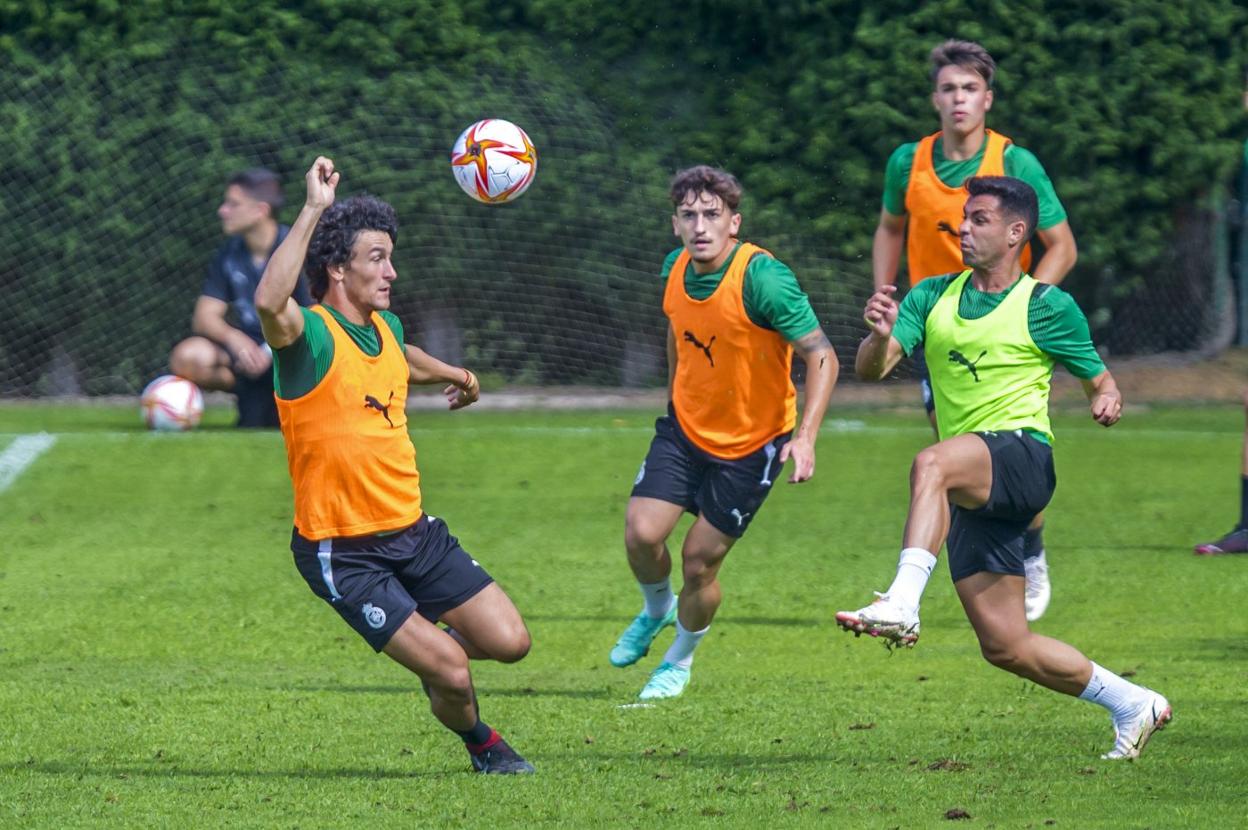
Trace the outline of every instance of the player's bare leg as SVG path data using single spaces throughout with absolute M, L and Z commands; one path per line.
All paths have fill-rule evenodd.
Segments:
M 171 353 L 169 361 L 171 373 L 192 381 L 202 389 L 224 391 L 232 391 L 236 383 L 236 378 L 231 368 L 233 361 L 228 352 L 216 343 L 202 336 L 193 336 L 178 343 Z
M 717 578 L 720 567 L 736 539 L 721 532 L 700 516 L 689 530 L 682 547 L 682 570 L 683 584 L 678 603 L 677 634 L 675 640 L 639 695 L 642 700 L 668 698 L 680 695 L 688 685 L 695 650 L 707 632 L 722 599 L 722 592 Z
M 474 767 L 478 772 L 500 774 L 529 773 L 534 768 L 510 748 L 497 732 L 481 721 L 469 668 L 468 654 L 455 638 L 414 612 L 395 633 L 382 651 L 390 657 L 419 676 L 430 701 L 431 711 L 440 722 L 463 739 Z
M 917 641 L 920 629 L 918 613 L 921 596 L 949 530 L 950 522 L 949 502 L 971 509 L 982 507 L 989 498 L 992 482 L 991 456 L 983 439 L 973 434 L 963 434 L 921 450 L 913 462 L 910 476 L 911 498 L 896 577 L 887 591 L 878 594 L 875 602 L 856 611 L 841 611 L 836 614 L 836 623 L 846 631 L 885 638 L 886 645 L 912 646 Z
M 640 583 L 655 583 L 670 577 L 672 563 L 666 542 L 684 512 L 682 506 L 658 499 L 643 497 L 634 497 L 629 500 L 626 518 L 625 543 L 630 569 Z
M 678 620 L 686 629 L 699 630 L 709 626 L 722 600 L 722 594 L 717 576 L 726 555 L 736 540 L 718 530 L 702 517 L 698 517 L 684 540 L 682 551 L 682 569 L 683 585 L 679 598 Z
M 506 593 L 495 583 L 491 583 L 461 605 L 443 614 L 441 620 L 451 627 L 447 633 L 459 643 L 470 659 L 488 659 L 506 663 L 514 663 L 526 656 L 531 646 L 531 638 L 520 614 Z
M 910 474 L 911 501 L 903 536 L 904 547 L 919 547 L 937 555 L 948 534 L 950 518 L 949 502 L 970 509 L 977 509 L 987 503 L 992 485 L 992 463 L 988 448 L 983 439 L 973 434 L 963 434 L 926 448 L 915 457 Z
M 1162 695 L 1132 683 L 1093 663 L 1075 648 L 1063 642 L 1031 632 L 1028 627 L 1024 609 L 1024 577 L 980 572 L 955 582 L 956 590 L 979 641 L 982 655 L 993 665 L 1059 692 L 1097 703 L 1109 710 L 1115 729 L 1115 746 L 1103 757 L 1107 759 L 1131 759 L 1138 756 L 1154 732 L 1162 728 L 1172 719 L 1170 705 Z
M 467 654 L 452 637 L 417 614 L 412 614 L 395 633 L 383 649 L 384 653 L 419 676 L 427 686 L 433 715 L 448 728 L 457 731 L 464 731 L 472 728 L 476 721 L 475 696 L 472 685 Z
M 1059 692 L 1076 696 L 1088 685 L 1092 671 L 1090 661 L 1077 650 L 1062 642 L 1030 631 L 1024 613 L 1024 576 L 980 572 L 955 582 L 955 588 L 979 641 L 983 657 L 993 665 Z
M 634 497 L 629 500 L 626 519 L 625 542 L 629 565 L 643 595 L 644 607 L 622 634 L 609 654 L 611 665 L 625 667 L 635 663 L 648 653 L 651 643 L 661 630 L 675 622 L 676 602 L 670 584 L 672 563 L 667 541 L 684 511 L 680 505 L 649 497 Z

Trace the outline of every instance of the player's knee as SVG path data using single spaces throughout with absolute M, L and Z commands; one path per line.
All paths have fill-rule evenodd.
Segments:
M 705 557 L 691 556 L 687 554 L 682 558 L 682 573 L 683 585 L 685 589 L 696 591 L 713 583 L 716 577 L 719 563 L 722 559 L 711 560 Z
M 192 341 L 184 340 L 176 344 L 169 357 L 169 365 L 171 373 L 184 377 L 195 374 L 197 366 L 194 358 L 195 348 Z
M 446 666 L 424 678 L 425 683 L 429 688 L 429 693 L 432 700 L 435 696 L 444 702 L 452 704 L 465 704 L 472 700 L 472 689 L 471 676 L 466 656 L 462 663 L 457 661 L 454 665 Z
M 625 535 L 625 545 L 630 552 L 655 554 L 656 550 L 660 550 L 665 540 L 662 534 L 662 529 L 654 522 L 641 515 L 637 515 L 630 512 L 626 520 Z
M 523 659 L 529 652 L 531 648 L 531 638 L 527 630 L 522 625 L 516 630 L 512 631 L 499 647 L 495 649 L 494 657 L 498 661 L 504 663 L 514 663 Z
M 169 360 L 170 369 L 173 374 L 192 379 L 196 379 L 211 368 L 215 361 L 215 347 L 208 341 L 201 337 L 192 337 L 178 343 L 171 352 Z
M 939 452 L 931 448 L 927 448 L 920 452 L 913 461 L 911 471 L 911 483 L 913 487 L 922 484 L 944 487 L 945 473 L 942 456 Z

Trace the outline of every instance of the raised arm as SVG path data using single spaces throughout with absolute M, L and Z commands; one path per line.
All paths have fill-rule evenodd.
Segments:
M 793 348 L 806 364 L 805 399 L 801 420 L 792 440 L 781 450 L 780 458 L 782 463 L 791 456 L 794 462 L 794 469 L 788 483 L 800 483 L 810 479 L 815 472 L 815 442 L 832 392 L 839 374 L 839 362 L 832 346 L 821 328 L 818 328 L 792 342 Z
M 449 408 L 453 410 L 462 408 L 479 400 L 480 388 L 477 377 L 466 368 L 452 366 L 432 356 L 415 346 L 406 343 L 404 349 L 409 368 L 409 382 L 419 384 L 446 383 L 443 393 L 448 398 Z
M 1091 405 L 1091 414 L 1096 422 L 1107 427 L 1112 426 L 1120 419 L 1123 405 L 1122 396 L 1110 371 L 1106 370 L 1094 377 L 1080 381 Z
M 323 212 L 332 205 L 340 176 L 330 159 L 318 156 L 306 175 L 307 193 L 305 204 L 286 237 L 270 259 L 255 293 L 255 303 L 266 341 L 275 349 L 283 348 L 296 340 L 303 332 L 303 318 L 298 305 L 292 298 L 311 237 Z
M 873 381 L 881 380 L 888 375 L 901 359 L 903 352 L 901 345 L 891 334 L 898 315 L 899 307 L 893 296 L 897 288 L 891 284 L 879 288 L 869 300 L 864 312 L 864 319 L 872 330 L 859 345 L 855 361 L 855 370 L 860 379 Z

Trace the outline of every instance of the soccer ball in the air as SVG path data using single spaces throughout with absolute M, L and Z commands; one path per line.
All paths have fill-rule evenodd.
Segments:
M 512 122 L 499 119 L 484 119 L 469 126 L 457 139 L 451 151 L 452 172 L 461 188 L 471 197 L 481 202 L 495 204 L 511 201 L 525 192 L 534 179 L 537 168 L 537 151 L 526 133 Z
M 204 404 L 201 390 L 192 382 L 176 375 L 162 375 L 151 382 L 143 391 L 141 398 L 141 407 L 144 420 L 148 428 L 159 431 L 179 431 L 192 429 L 199 423 Z

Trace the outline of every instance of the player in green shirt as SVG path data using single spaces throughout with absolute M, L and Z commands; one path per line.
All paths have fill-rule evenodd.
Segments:
M 664 264 L 669 392 L 668 413 L 656 420 L 655 433 L 634 482 L 627 509 L 624 538 L 629 566 L 645 603 L 610 650 L 609 663 L 622 669 L 640 662 L 663 629 L 676 627 L 674 640 L 638 695 L 641 700 L 669 699 L 683 694 L 689 682 L 695 653 L 708 632 L 723 597 L 718 574 L 728 554 L 754 521 L 790 458 L 793 462 L 789 483 L 808 481 L 815 472 L 815 446 L 820 424 L 839 371 L 838 359 L 791 270 L 762 249 L 740 240 L 742 186 L 730 173 L 701 164 L 676 173 L 668 192 L 673 205 L 672 228 L 683 244 Z M 675 557 L 667 542 L 685 511 L 697 516 L 680 546 L 679 570 L 683 583 L 677 596 L 670 583 Z M 794 353 L 806 364 L 805 400 L 799 422 L 790 370 Z
M 747 315 L 754 324 L 766 329 L 775 330 L 791 343 L 819 329 L 820 324 L 807 296 L 803 291 L 794 273 L 787 265 L 772 257 L 755 256 L 747 266 L 742 293 Z M 739 246 L 739 242 L 733 245 L 723 264 L 713 271 L 705 274 L 697 273 L 692 264 L 685 270 L 684 285 L 689 296 L 696 300 L 705 300 L 711 296 L 724 278 L 728 267 Z M 664 260 L 661 276 L 665 281 L 683 247 L 672 251 Z
M 988 144 L 986 118 L 994 99 L 995 60 L 980 44 L 968 41 L 947 40 L 931 51 L 932 104 L 940 116 L 940 137 L 932 145 L 932 169 L 947 188 L 959 188 L 980 170 Z M 1021 179 L 1034 188 L 1040 202 L 1037 234 L 1045 250 L 1030 272 L 1039 283 L 1060 284 L 1077 260 L 1077 247 L 1065 211 L 1043 166 L 1033 153 L 1011 142 L 1005 147 L 1002 160 L 1005 175 Z M 921 227 L 908 220 L 906 202 L 918 141 L 899 145 L 887 162 L 881 212 L 872 248 L 873 279 L 876 290 L 895 283 L 906 233 L 941 234 L 937 227 Z M 1029 622 L 1041 618 L 1052 595 L 1042 534 L 1044 519 L 1040 513 L 1026 537 L 1027 615 Z M 935 427 L 934 405 L 921 348 L 913 357 L 918 365 L 925 406 Z M 936 273 L 916 273 L 915 262 L 910 263 L 910 283 L 917 287 Z
M 986 143 L 986 116 L 994 100 L 992 84 L 996 66 L 988 52 L 974 42 L 951 40 L 936 46 L 931 53 L 932 103 L 941 121 L 941 137 L 933 146 L 933 162 L 936 174 L 949 188 L 959 188 L 977 172 L 983 160 Z M 1046 250 L 1031 272 L 1040 283 L 1059 284 L 1077 261 L 1077 247 L 1064 209 L 1043 166 L 1033 153 L 1011 142 L 1004 151 L 1005 174 L 1026 181 L 1036 192 L 1040 203 L 1037 234 Z M 895 283 L 907 229 L 906 195 L 917 142 L 909 142 L 896 148 L 887 162 L 881 212 L 873 243 L 873 276 L 875 288 Z M 933 275 L 917 274 L 914 281 Z
M 1024 609 L 1024 535 L 1031 520 L 1048 503 L 1056 485 L 1048 411 L 1052 367 L 1059 361 L 1082 380 L 1094 420 L 1109 427 L 1120 418 L 1122 400 L 1113 378 L 1093 350 L 1082 314 L 1058 287 L 1043 286 L 1020 269 L 1020 253 L 1035 228 L 1039 208 L 1033 188 L 1011 177 L 977 177 L 970 180 L 959 240 L 967 270 L 910 293 L 899 306 L 892 286 L 883 286 L 868 302 L 864 316 L 872 331 L 859 346 L 855 369 L 864 380 L 881 380 L 921 342 L 928 348 L 940 441 L 917 454 L 911 470 L 911 498 L 896 577 L 890 588 L 868 607 L 835 615 L 838 625 L 857 634 L 885 637 L 888 645 L 912 646 L 919 638 L 919 602 L 942 545 L 947 544 L 950 576 L 988 662 L 1055 691 L 1098 703 L 1110 711 L 1117 739 L 1105 759 L 1136 758 L 1153 733 L 1171 719 L 1171 707 L 1162 695 L 1132 683 L 1094 663 L 1071 646 L 1030 631 Z

